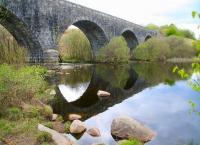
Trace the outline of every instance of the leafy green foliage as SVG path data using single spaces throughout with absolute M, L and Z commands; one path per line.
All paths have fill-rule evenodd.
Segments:
M 99 50 L 97 57 L 97 61 L 100 62 L 110 62 L 114 63 L 119 62 L 128 62 L 130 57 L 130 49 L 129 49 L 127 44 L 124 38 L 122 36 L 120 37 L 116 37 L 112 38 L 112 40 L 104 47 Z
M 16 69 L 16 68 L 6 65 L 8 64 L 6 64 L 0 65 L 0 110 L 4 110 L 1 108 L 9 106 L 18 106 L 21 104 L 22 100 L 23 102 L 31 100 L 35 95 L 38 92 L 44 91 L 46 87 L 46 83 L 43 76 L 46 72 L 46 69 L 42 67 L 38 66 L 27 66 Z
M 172 58 L 193 58 L 196 54 L 197 52 L 193 45 L 193 41 L 188 39 L 184 39 L 180 37 L 175 36 L 171 36 L 169 37 L 156 37 L 152 38 L 144 43 L 139 45 L 133 52 L 133 55 L 135 59 L 144 60 L 148 60 L 152 61 L 161 60 L 163 61 Z
M 192 63 L 192 71 L 191 73 L 187 72 L 183 69 L 180 68 L 176 66 L 175 68 L 174 66 L 173 73 L 178 73 L 178 75 L 182 78 L 189 78 L 189 76 L 194 76 L 190 79 L 189 79 L 188 83 L 191 87 L 194 90 L 198 92 L 200 92 L 200 64 L 198 63 Z M 193 100 L 189 100 L 189 103 L 192 109 L 191 108 L 191 112 L 195 112 L 199 115 L 200 115 L 200 111 L 197 111 L 196 108 L 198 106 L 197 103 L 193 102 Z M 198 41 L 200 40 L 196 41 L 194 45 L 197 49 L 198 53 L 200 53 L 200 41 Z M 198 16 L 200 19 L 200 14 L 194 11 L 192 13 L 192 17 L 195 18 Z M 198 54 L 198 59 L 200 59 L 200 54 Z
M 70 29 L 65 32 L 61 38 L 59 44 L 59 49 L 60 57 L 62 62 L 75 61 L 91 61 L 92 59 L 92 55 L 90 43 L 86 36 L 83 33 L 83 32 L 77 29 Z
M 181 29 L 179 28 L 175 25 L 174 24 L 166 25 L 160 27 L 153 24 L 150 24 L 146 27 L 152 30 L 156 30 L 160 32 L 163 35 L 168 37 L 169 36 L 177 36 L 185 38 L 193 39 L 194 40 L 195 38 L 194 33 L 189 30 L 185 29 Z
M 4 63 L 15 64 L 22 64 L 26 62 L 27 54 L 27 50 L 24 48 L 18 45 L 17 41 L 13 38 L 13 37 L 5 28 L 0 25 L 0 64 Z

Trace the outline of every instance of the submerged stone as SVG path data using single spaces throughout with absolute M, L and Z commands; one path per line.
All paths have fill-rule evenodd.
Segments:
M 143 125 L 139 122 L 132 118 L 126 116 L 124 117 L 119 117 L 113 120 L 111 127 L 111 134 L 115 137 L 119 139 L 135 139 L 141 142 L 145 143 L 152 140 L 155 135 L 155 134 L 152 130 L 147 127 Z
M 110 93 L 105 91 L 99 90 L 97 93 L 98 96 L 101 97 L 109 97 L 111 94 Z
M 95 137 L 100 137 L 101 135 L 100 130 L 97 128 L 92 128 L 88 130 L 87 133 L 92 136 Z

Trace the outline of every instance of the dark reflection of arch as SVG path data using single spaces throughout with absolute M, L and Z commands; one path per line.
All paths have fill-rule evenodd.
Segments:
M 64 98 L 60 97 L 63 94 L 58 94 L 57 100 L 53 102 L 53 106 L 55 113 L 61 114 L 64 116 L 66 116 L 71 113 L 75 113 L 82 114 L 84 120 L 96 114 L 100 113 L 104 111 L 109 107 L 113 106 L 114 104 L 122 102 L 125 99 L 131 96 L 136 93 L 140 92 L 141 91 L 147 86 L 146 82 L 142 79 L 139 78 L 136 72 L 132 69 L 129 70 L 129 76 L 125 85 L 124 88 L 113 87 L 111 83 L 103 78 L 95 71 L 98 69 L 95 69 L 89 86 L 86 91 L 80 99 L 74 102 L 70 103 L 66 102 Z M 103 99 L 98 97 L 97 94 L 98 90 L 103 90 L 107 91 L 111 93 L 111 97 L 105 98 Z M 106 71 L 110 71 L 108 68 Z
M 108 40 L 103 29 L 95 23 L 87 20 L 81 20 L 79 21 L 78 21 L 72 24 L 77 27 L 81 30 L 83 31 L 83 32 L 86 36 L 90 42 L 94 55 L 98 50 L 98 49 L 104 46 L 108 41 Z
M 149 34 L 145 39 L 145 41 L 146 41 L 152 38 Z
M 124 32 L 123 31 L 122 35 L 125 39 L 129 48 L 132 50 L 135 48 L 137 48 L 135 47 L 139 44 L 137 38 L 133 32 L 129 30 L 128 30 Z
M 126 90 L 128 90 L 132 88 L 132 85 L 133 87 L 138 78 L 138 74 L 134 71 L 135 70 L 131 68 L 129 71 L 129 75 L 130 73 L 129 78 L 130 79 L 128 79 L 126 84 L 124 88 Z
M 42 58 L 42 56 L 35 56 L 38 55 L 42 55 L 43 52 L 39 43 L 36 43 L 36 41 L 34 41 L 34 39 L 31 33 L 30 33 L 26 24 L 11 12 L 5 8 L 1 6 L 0 7 L 0 24 L 4 27 L 11 33 L 18 43 L 20 45 L 23 47 L 27 48 L 29 52 L 30 58 L 30 59 L 34 59 L 34 57 L 40 59 L 38 58 Z M 40 61 L 38 60 L 29 60 L 32 61 Z

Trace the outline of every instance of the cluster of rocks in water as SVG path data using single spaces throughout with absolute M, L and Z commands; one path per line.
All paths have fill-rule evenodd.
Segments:
M 155 137 L 155 133 L 149 128 L 145 126 L 138 121 L 130 117 L 126 116 L 116 117 L 112 122 L 111 127 L 111 134 L 115 140 L 120 141 L 128 139 L 135 139 L 142 143 L 145 143 L 150 141 Z M 66 133 L 66 126 L 63 122 L 63 121 L 62 117 L 56 114 L 53 114 L 51 118 L 52 124 L 53 125 L 49 128 L 41 124 L 38 125 L 38 129 L 41 131 L 47 132 L 52 135 L 52 138 L 57 145 L 76 145 L 76 143 L 75 143 L 65 136 L 64 133 Z M 75 114 L 70 114 L 67 119 L 71 122 L 69 123 L 67 127 L 68 131 L 67 133 L 76 134 L 82 134 L 86 133 L 92 136 L 93 137 L 100 137 L 101 133 L 99 129 L 94 127 L 95 128 L 87 128 L 84 122 L 81 121 L 82 117 L 81 115 Z M 112 95 L 110 93 L 105 91 L 99 90 L 97 94 L 100 97 L 108 97 Z M 56 91 L 50 91 L 50 94 L 55 95 Z M 97 145 L 99 144 L 95 144 L 93 145 Z
M 149 128 L 145 126 L 136 120 L 127 116 L 122 116 L 114 119 L 111 126 L 111 134 L 114 138 L 115 139 L 119 141 L 127 139 L 135 139 L 141 142 L 141 143 L 145 143 L 150 141 L 155 137 L 155 133 Z M 76 144 L 65 136 L 64 137 L 65 128 L 64 124 L 60 122 L 56 122 L 57 116 L 59 115 L 53 114 L 52 118 L 53 124 L 53 129 L 51 129 L 43 125 L 39 124 L 37 128 L 41 131 L 44 131 L 49 133 L 52 135 L 52 139 L 59 145 L 76 145 Z M 69 132 L 72 134 L 81 134 L 85 133 L 85 132 L 93 137 L 100 137 L 101 135 L 100 130 L 97 128 L 89 128 L 88 130 L 84 122 L 80 121 L 81 117 L 80 115 L 76 114 L 70 114 L 68 118 L 72 122 L 69 128 Z

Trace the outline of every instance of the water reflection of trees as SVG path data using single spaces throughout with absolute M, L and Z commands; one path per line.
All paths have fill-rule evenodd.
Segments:
M 171 83 L 175 80 L 180 80 L 180 78 L 177 74 L 173 74 L 172 71 L 174 67 L 174 65 L 177 65 L 183 68 L 188 71 L 191 71 L 190 64 L 182 64 L 164 63 L 135 63 L 134 65 L 133 63 L 134 70 L 138 73 L 139 77 L 141 77 L 145 79 L 151 86 L 153 86 L 159 83 L 165 83 L 163 82 Z
M 68 73 L 65 75 L 61 75 L 57 76 L 59 77 L 59 80 L 60 84 L 66 84 L 74 88 L 75 87 L 79 84 L 85 83 L 89 83 L 91 79 L 93 71 L 93 67 L 91 66 L 86 66 L 88 67 L 84 67 L 72 69 L 67 70 L 65 73 Z
M 172 73 L 172 71 L 174 64 L 166 64 L 148 63 L 144 63 L 140 64 L 134 63 L 135 64 L 119 65 L 109 65 L 99 64 L 93 67 L 82 68 L 68 71 L 71 74 L 61 79 L 64 84 L 71 86 L 76 87 L 77 84 L 82 84 L 85 82 L 90 82 L 89 86 L 80 98 L 74 102 L 70 103 L 66 102 L 66 100 L 62 98 L 62 94 L 61 94 L 55 98 L 54 105 L 54 110 L 56 110 L 56 113 L 61 114 L 64 116 L 71 113 L 75 113 L 82 114 L 84 119 L 86 119 L 94 115 L 102 112 L 108 108 L 116 104 L 121 102 L 129 97 L 130 97 L 137 93 L 141 92 L 145 88 L 157 85 L 157 84 L 165 82 L 168 78 L 176 80 L 180 79 L 177 75 Z M 97 90 L 103 90 L 107 91 L 111 93 L 111 97 L 104 99 L 97 97 Z M 187 70 L 189 70 L 189 64 L 187 65 L 181 65 Z
M 111 83 L 112 86 L 116 88 L 124 88 L 126 84 L 130 74 L 129 75 L 130 65 L 128 64 L 124 64 L 126 65 L 97 65 L 96 68 L 96 74 L 98 75 L 104 80 Z

